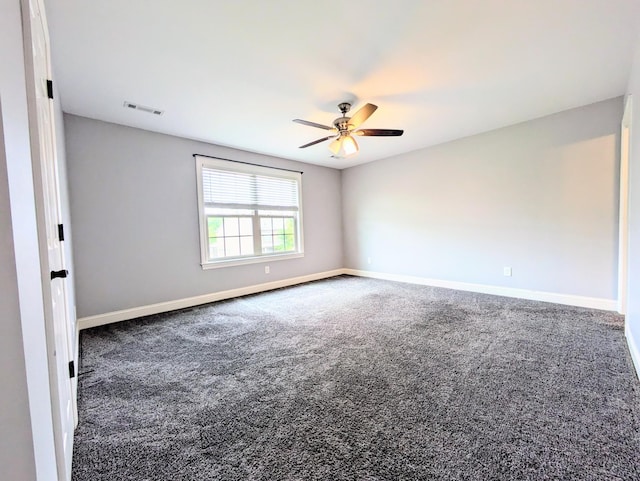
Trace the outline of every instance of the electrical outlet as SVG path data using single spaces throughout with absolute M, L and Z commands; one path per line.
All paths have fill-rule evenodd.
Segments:
M 269 274 L 270 272 L 270 266 L 265 266 L 265 274 Z
M 504 276 L 511 277 L 512 275 L 512 268 L 510 267 L 505 267 L 504 266 L 503 271 Z

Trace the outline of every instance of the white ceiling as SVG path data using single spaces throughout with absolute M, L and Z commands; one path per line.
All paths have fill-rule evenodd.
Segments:
M 116 123 L 305 162 L 342 168 L 402 153 L 624 94 L 640 17 L 639 0 L 440 0 L 352 1 L 316 0 L 46 0 L 56 79 L 65 112 Z M 369 101 L 380 107 L 362 127 L 405 129 L 405 136 L 392 138 L 357 137 L 361 152 L 351 159 L 332 159 L 326 142 L 302 150 L 298 146 L 327 135 L 324 130 L 292 123 L 294 117 L 329 125 L 338 115 L 337 103 L 347 100 L 355 101 L 354 110 Z M 124 108 L 124 100 L 164 110 L 162 117 Z

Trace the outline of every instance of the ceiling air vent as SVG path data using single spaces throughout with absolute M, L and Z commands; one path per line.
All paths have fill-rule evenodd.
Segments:
M 156 115 L 161 115 L 165 112 L 164 111 L 157 109 L 132 103 L 127 101 L 123 103 L 124 107 L 149 113 Z

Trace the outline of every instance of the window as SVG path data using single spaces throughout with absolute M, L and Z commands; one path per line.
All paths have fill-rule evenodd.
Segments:
M 196 155 L 200 223 L 202 268 L 210 268 L 264 261 L 266 257 L 270 259 L 299 257 L 303 256 L 301 198 L 301 173 L 210 158 Z

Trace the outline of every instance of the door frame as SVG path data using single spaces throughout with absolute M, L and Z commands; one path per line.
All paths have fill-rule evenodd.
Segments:
M 627 308 L 628 266 L 628 240 L 629 236 L 628 219 L 629 189 L 629 163 L 631 152 L 631 140 L 633 99 L 632 95 L 628 95 L 625 99 L 623 118 L 621 122 L 620 145 L 620 169 L 619 192 L 619 228 L 618 271 L 618 290 L 617 309 L 620 314 L 626 314 Z

